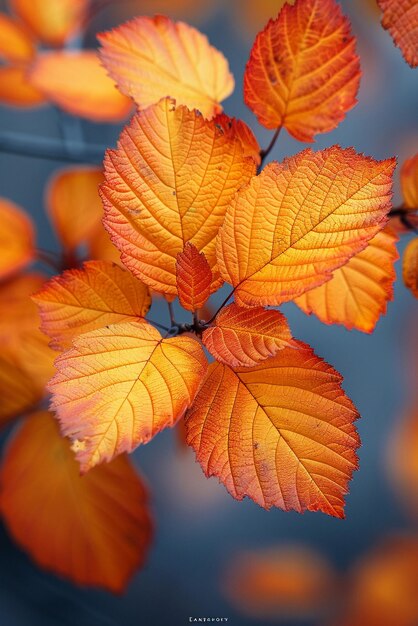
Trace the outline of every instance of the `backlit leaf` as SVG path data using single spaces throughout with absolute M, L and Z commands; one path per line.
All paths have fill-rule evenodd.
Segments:
M 237 193 L 229 207 L 218 237 L 217 258 L 222 278 L 234 285 L 236 302 L 249 306 L 280 304 L 328 280 L 332 271 L 345 264 L 352 255 L 364 249 L 368 241 L 384 226 L 390 206 L 392 175 L 396 160 L 377 161 L 357 153 L 352 149 L 343 149 L 336 146 L 316 153 L 306 150 L 280 164 L 272 162 L 247 186 Z
M 355 39 L 351 36 L 349 21 L 342 14 L 339 4 L 334 0 L 297 0 L 294 5 L 285 4 L 276 20 L 270 20 L 265 28 L 256 37 L 246 69 L 244 80 L 244 100 L 257 116 L 260 123 L 271 129 L 283 126 L 299 141 L 313 141 L 315 134 L 332 130 L 343 120 L 345 113 L 355 105 L 360 76 L 359 60 L 355 51 Z
M 243 151 L 244 156 L 252 157 L 258 166 L 261 160 L 260 153 L 260 147 L 254 134 L 247 124 L 241 120 L 236 118 L 231 118 L 223 113 L 220 113 L 214 119 L 215 123 L 219 125 L 225 133 L 232 138 L 236 138 L 240 141 Z
M 207 364 L 202 348 L 194 339 L 183 337 L 164 339 L 150 324 L 129 322 L 118 324 L 80 336 L 74 340 L 72 349 L 61 356 L 55 362 L 58 372 L 49 385 L 49 390 L 54 394 L 53 405 L 58 413 L 63 433 L 73 440 L 77 458 L 83 472 L 102 462 L 108 462 L 118 454 L 131 451 L 140 444 L 148 442 L 153 436 L 166 427 L 174 425 L 192 403 L 206 371 Z
M 193 311 L 202 308 L 210 296 L 210 291 L 212 280 L 212 273 L 209 265 L 203 253 L 200 253 L 194 245 L 187 241 L 184 247 L 183 251 L 177 255 L 176 270 L 178 295 L 180 303 L 186 310 Z
M 103 215 L 103 210 L 99 194 L 99 187 L 103 180 L 102 168 L 90 167 L 70 167 L 58 171 L 50 180 L 46 199 L 49 216 L 64 247 L 69 251 L 73 251 L 81 244 L 86 242 L 97 229 Z
M 110 464 L 96 468 L 86 476 L 80 477 L 78 467 L 68 441 L 60 436 L 57 423 L 49 412 L 40 412 L 32 415 L 27 419 L 8 447 L 1 471 L 1 508 L 7 527 L 17 542 L 27 551 L 37 564 L 80 585 L 101 587 L 114 592 L 122 592 L 137 568 L 144 563 L 152 534 L 152 525 L 147 505 L 148 496 L 142 482 L 125 456 L 117 458 Z
M 132 107 L 132 101 L 120 93 L 101 65 L 96 52 L 91 50 L 67 51 L 47 52 L 39 55 L 28 76 L 32 86 L 41 92 L 52 102 L 71 114 L 83 117 L 96 122 L 116 122 L 126 119 Z
M 45 96 L 39 90 L 30 84 L 27 77 L 27 68 L 19 65 L 13 65 L 9 66 L 0 66 L 0 102 L 10 106 L 25 107 L 30 107 L 39 106 L 46 103 Z
M 279 350 L 289 345 L 292 338 L 286 319 L 278 310 L 267 310 L 260 307 L 254 308 L 243 308 L 234 303 L 221 310 L 215 319 L 214 325 L 203 332 L 202 338 L 203 344 L 215 358 L 221 362 L 231 366 L 253 366 L 273 355 Z
M 68 37 L 72 35 L 79 28 L 88 8 L 89 0 L 9 0 L 12 9 L 37 38 L 48 44 L 55 46 L 62 46 Z
M 298 349 L 285 348 L 254 368 L 232 368 L 219 363 L 213 363 L 193 405 L 186 417 L 187 441 L 194 449 L 198 460 L 207 476 L 216 475 L 233 497 L 240 500 L 246 495 L 265 508 L 275 506 L 285 509 L 320 511 L 343 518 L 344 496 L 353 471 L 357 468 L 356 450 L 360 442 L 353 423 L 358 416 L 354 406 L 341 389 L 342 376 L 314 354 L 311 348 L 299 342 Z
M 130 125 L 122 132 L 117 150 L 108 150 L 105 159 L 105 183 L 101 188 L 105 211 L 104 223 L 115 245 L 120 249 L 122 262 L 136 275 L 154 290 L 172 296 L 177 296 L 176 275 L 177 255 L 189 241 L 206 257 L 213 272 L 216 266 L 215 247 L 216 237 L 228 206 L 237 189 L 246 183 L 255 172 L 255 162 L 249 158 L 244 158 L 239 140 L 228 137 L 213 121 L 207 121 L 195 111 L 190 111 L 183 107 L 176 108 L 171 100 L 165 99 L 134 116 Z M 216 270 L 215 287 L 219 285 L 219 275 Z
M 382 21 L 382 26 L 390 32 L 395 44 L 401 51 L 408 64 L 412 67 L 418 66 L 418 4 L 417 0 L 377 0 L 380 8 L 383 12 Z
M 418 153 L 405 161 L 402 166 L 401 173 L 401 185 L 405 206 L 407 208 L 413 210 L 418 210 Z
M 355 329 L 365 332 L 372 332 L 381 314 L 385 314 L 388 301 L 393 299 L 393 285 L 396 278 L 394 263 L 398 257 L 396 246 L 397 237 L 389 231 L 382 231 L 371 240 L 365 249 L 350 259 L 347 264 L 335 271 L 331 279 L 320 286 L 304 293 L 295 300 L 296 304 L 307 314 L 314 313 L 323 322 L 328 324 L 339 323 L 350 329 Z
M 34 257 L 35 236 L 34 229 L 31 219 L 22 209 L 12 202 L 0 197 L 0 281 L 17 272 L 32 261 Z
M 106 33 L 100 34 L 98 38 L 102 46 L 100 53 L 104 65 L 123 93 L 133 98 L 140 109 L 144 108 L 167 96 L 175 99 L 178 104 L 197 109 L 206 117 L 210 117 L 222 111 L 220 102 L 232 93 L 234 86 L 234 81 L 225 58 L 220 52 L 210 45 L 205 35 L 183 22 L 175 22 L 161 15 L 153 17 L 139 17 Z
M 69 270 L 49 281 L 33 298 L 40 308 L 42 322 L 41 329 L 52 338 L 51 347 L 61 350 L 71 346 L 72 339 L 79 335 L 111 324 L 129 321 L 139 321 L 138 318 L 144 318 L 150 306 L 151 300 L 147 287 L 126 271 L 111 262 L 101 261 L 91 261 L 85 263 L 82 269 Z
M 3 347 L 0 357 L 0 428 L 4 425 L 28 411 L 42 399 L 44 395 L 44 389 L 38 385 L 33 383 L 31 377 L 15 355 L 13 351 L 7 348 Z
M 25 29 L 13 18 L 3 13 L 0 13 L 0 58 L 3 58 L 10 62 L 23 63 L 30 61 L 35 53 L 35 48 L 31 38 Z
M 403 279 L 406 286 L 413 294 L 418 299 L 418 238 L 415 238 L 411 241 L 410 241 L 405 249 L 403 257 Z

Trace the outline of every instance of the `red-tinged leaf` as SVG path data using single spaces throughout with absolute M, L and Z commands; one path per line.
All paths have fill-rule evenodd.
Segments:
M 110 464 L 95 469 L 85 477 L 81 477 L 68 441 L 60 436 L 56 422 L 50 413 L 43 412 L 30 415 L 8 446 L 0 473 L 1 487 L 0 498 L 2 514 L 8 529 L 19 545 L 25 549 L 38 565 L 80 585 L 101 587 L 116 593 L 123 591 L 133 574 L 144 563 L 152 536 L 152 529 L 146 489 L 126 457 L 119 457 Z
M 379 6 L 383 13 L 382 20 L 382 26 L 389 31 L 395 44 L 401 51 L 407 63 L 412 67 L 418 67 L 418 4 L 417 0 L 377 0 Z
M 85 262 L 82 269 L 69 270 L 51 280 L 38 292 L 32 298 L 39 306 L 42 321 L 41 328 L 52 340 L 51 347 L 60 351 L 71 346 L 72 339 L 81 334 L 112 324 L 130 321 L 139 321 L 144 318 L 150 307 L 151 299 L 147 287 L 139 281 L 129 272 L 110 262 L 102 261 Z
M 220 52 L 210 45 L 206 37 L 194 28 L 182 22 L 173 22 L 169 18 L 160 15 L 153 17 L 139 17 L 106 33 L 101 34 L 98 38 L 102 46 L 100 53 L 102 62 L 123 93 L 132 97 L 141 110 L 169 95 L 180 105 L 185 105 L 190 109 L 198 109 L 204 117 L 209 118 L 222 111 L 221 101 L 232 93 L 234 86 L 234 81 L 225 58 Z
M 261 161 L 260 150 L 261 150 L 257 140 L 254 134 L 247 124 L 239 119 L 229 117 L 225 114 L 221 113 L 214 118 L 214 122 L 231 138 L 237 138 L 241 144 L 244 156 L 253 158 L 256 164 L 259 165 Z
M 33 224 L 30 218 L 22 209 L 12 202 L 8 200 L 0 198 L 0 281 L 19 271 L 33 260 L 35 252 L 34 248 L 35 242 L 35 234 Z
M 57 411 L 63 433 L 73 440 L 77 458 L 84 473 L 101 462 L 108 462 L 118 454 L 131 451 L 141 443 L 146 443 L 162 429 L 173 426 L 184 414 L 186 410 L 192 403 L 207 369 L 207 362 L 203 351 L 198 342 L 188 337 L 162 338 L 158 331 L 148 324 L 131 322 L 114 325 L 79 336 L 73 341 L 73 348 L 59 357 L 55 362 L 58 372 L 48 386 L 53 395 L 52 405 Z
M 35 52 L 35 47 L 31 38 L 25 29 L 21 26 L 17 20 L 3 13 L 0 13 L 0 57 L 12 63 L 25 63 L 31 60 Z
M 233 367 L 246 367 L 255 365 L 271 356 L 275 355 L 277 351 L 289 346 L 292 336 L 285 317 L 279 311 L 260 308 L 243 308 L 234 303 L 225 308 L 217 315 L 213 326 L 204 331 L 202 338 L 203 344 L 217 360 Z
M 38 89 L 31 85 L 27 77 L 27 67 L 18 65 L 9 66 L 0 66 L 0 102 L 10 106 L 23 107 L 36 107 L 46 103 L 45 96 Z
M 212 279 L 212 272 L 208 262 L 204 254 L 199 252 L 195 246 L 190 242 L 186 242 L 183 251 L 177 255 L 176 270 L 177 287 L 180 304 L 187 310 L 192 311 L 202 308 L 210 296 Z
M 418 297 L 418 238 L 414 238 L 412 241 L 410 241 L 405 249 L 403 257 L 403 279 L 406 286 L 417 299 Z
M 344 517 L 344 498 L 353 472 L 357 467 L 356 450 L 360 443 L 354 424 L 359 414 L 341 388 L 342 377 L 330 366 L 315 355 L 310 347 L 298 342 L 298 349 L 285 348 L 254 368 L 232 368 L 219 363 L 212 364 L 192 407 L 186 415 L 187 441 L 194 449 L 198 460 L 207 476 L 216 475 L 233 497 L 240 500 L 246 495 L 266 509 L 276 506 L 286 510 L 294 509 L 300 512 L 307 510 L 324 512 L 337 517 Z
M 405 207 L 412 210 L 418 210 L 418 152 L 417 154 L 408 159 L 403 163 L 401 171 L 401 186 Z
M 396 248 L 397 238 L 392 232 L 387 229 L 377 234 L 369 243 L 365 249 L 351 258 L 348 263 L 335 271 L 331 279 L 320 286 L 306 292 L 295 299 L 295 303 L 307 314 L 315 314 L 323 322 L 329 324 L 339 323 L 343 325 L 348 329 L 356 329 L 368 333 L 372 333 L 380 317 L 386 313 L 387 303 L 393 299 L 393 287 L 396 276 L 394 265 L 399 256 Z
M 95 51 L 91 50 L 74 51 L 70 50 L 46 52 L 38 56 L 28 75 L 28 79 L 32 87 L 39 91 L 49 100 L 69 113 L 97 122 L 118 122 L 126 119 L 132 108 L 132 101 L 120 93 L 113 82 L 107 75 Z
M 346 112 L 355 105 L 360 76 L 359 60 L 355 51 L 355 39 L 351 36 L 349 20 L 342 15 L 339 4 L 334 0 L 297 0 L 293 6 L 285 4 L 276 20 L 270 20 L 264 30 L 256 37 L 246 69 L 244 80 L 244 100 L 257 116 L 260 123 L 271 129 L 283 126 L 299 141 L 313 141 L 315 134 L 332 130 L 343 120 Z

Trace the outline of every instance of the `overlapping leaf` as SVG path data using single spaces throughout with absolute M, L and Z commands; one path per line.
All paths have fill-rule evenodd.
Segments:
M 381 314 L 385 314 L 388 301 L 393 298 L 393 285 L 396 278 L 394 263 L 398 257 L 396 246 L 397 237 L 387 230 L 379 233 L 371 240 L 365 249 L 350 259 L 347 264 L 335 271 L 331 279 L 322 285 L 304 293 L 295 300 L 296 304 L 307 314 L 314 313 L 323 322 L 329 324 L 336 323 L 344 325 L 348 329 L 357 329 L 364 332 L 372 332 Z
M 176 271 L 178 295 L 180 303 L 186 310 L 193 311 L 202 308 L 210 296 L 212 279 L 212 273 L 208 262 L 203 253 L 200 253 L 194 245 L 187 241 L 183 250 L 177 256 Z
M 0 102 L 10 106 L 27 107 L 33 107 L 45 104 L 46 100 L 44 95 L 36 88 L 29 83 L 27 77 L 27 68 L 19 65 L 12 65 L 8 66 L 0 66 Z
M 103 587 L 114 592 L 121 592 L 137 568 L 144 562 L 151 538 L 152 529 L 145 488 L 126 457 L 120 457 L 109 464 L 96 469 L 82 478 L 68 441 L 60 436 L 57 425 L 51 414 L 42 412 L 30 416 L 9 445 L 0 474 L 1 482 L 0 500 L 2 513 L 8 528 L 15 539 L 40 566 L 82 585 Z
M 169 96 L 190 109 L 196 108 L 206 117 L 211 117 L 222 110 L 220 102 L 233 92 L 234 81 L 225 58 L 221 53 L 210 45 L 206 37 L 194 28 L 182 22 L 174 22 L 163 16 L 151 17 L 139 17 L 107 33 L 102 34 L 98 37 L 102 47 L 100 54 L 104 65 L 123 93 L 132 97 L 141 109 L 157 102 L 163 97 Z
M 244 156 L 252 157 L 258 166 L 261 160 L 260 153 L 260 147 L 256 138 L 250 127 L 241 120 L 236 118 L 231 118 L 222 112 L 214 118 L 215 123 L 219 125 L 225 133 L 232 138 L 237 138 L 241 144 Z
M 207 121 L 195 111 L 190 111 L 183 107 L 176 108 L 170 99 L 165 99 L 134 116 L 130 125 L 122 133 L 117 150 L 108 150 L 105 161 L 105 183 L 102 187 L 105 215 L 104 223 L 115 245 L 120 249 L 122 262 L 137 276 L 156 291 L 173 296 L 177 295 L 176 276 L 177 253 L 182 252 L 186 242 L 190 242 L 207 257 L 212 272 L 216 267 L 215 240 L 228 206 L 237 189 L 246 183 L 255 172 L 255 163 L 251 158 L 244 158 L 239 140 L 228 137 L 213 121 Z M 219 274 L 215 272 L 213 288 L 219 286 Z
M 358 465 L 355 451 L 360 442 L 353 423 L 358 415 L 353 405 L 341 389 L 341 376 L 303 344 L 299 344 L 298 349 L 286 348 L 256 367 L 233 369 L 220 363 L 212 364 L 192 408 L 186 416 L 187 441 L 194 449 L 198 460 L 207 476 L 217 476 L 234 498 L 241 499 L 246 495 L 265 508 L 275 506 L 286 509 L 321 511 L 337 517 L 343 517 L 344 498 L 351 475 Z
M 403 257 L 403 279 L 406 286 L 417 299 L 418 297 L 418 238 L 415 238 L 411 241 L 410 241 L 405 249 Z
M 74 340 L 72 349 L 61 356 L 55 362 L 58 372 L 49 384 L 49 389 L 53 394 L 53 406 L 57 410 L 63 433 L 71 438 L 83 472 L 100 463 L 110 460 L 120 453 L 131 451 L 141 443 L 146 443 L 163 428 L 174 425 L 193 401 L 206 370 L 207 364 L 202 348 L 194 339 L 182 336 L 164 340 L 156 329 L 147 324 L 130 322 L 118 324 L 82 335 Z
M 32 86 L 39 91 L 52 102 L 71 114 L 83 117 L 98 122 L 116 122 L 125 119 L 132 107 L 132 102 L 118 91 L 112 80 L 108 77 L 95 52 L 91 50 L 81 51 L 61 51 L 44 53 L 38 56 L 29 74 L 29 79 Z
M 403 163 L 401 171 L 401 185 L 405 206 L 407 208 L 413 210 L 418 210 L 418 152 L 417 154 L 408 159 Z
M 236 302 L 249 306 L 280 304 L 328 280 L 332 271 L 346 263 L 352 255 L 364 249 L 368 241 L 384 226 L 390 206 L 391 183 L 395 160 L 377 161 L 351 150 L 334 147 L 316 153 L 306 150 L 280 164 L 272 162 L 247 186 L 237 193 L 228 209 L 224 223 L 219 232 L 217 248 L 217 259 L 222 278 L 234 286 Z
M 15 273 L 26 265 L 33 259 L 34 255 L 35 234 L 32 222 L 25 212 L 11 201 L 0 198 L 0 279 L 3 279 Z
M 355 39 L 350 35 L 350 23 L 342 14 L 339 4 L 334 0 L 298 0 L 293 6 L 285 4 L 276 20 L 270 20 L 265 29 L 257 35 L 244 76 L 244 97 L 246 103 L 258 117 L 260 123 L 271 129 L 283 126 L 297 139 L 312 142 L 315 134 L 332 130 L 344 117 L 346 112 L 355 105 L 360 76 L 359 60 L 355 51 Z
M 35 48 L 31 38 L 25 29 L 21 26 L 17 20 L 5 14 L 0 13 L 0 58 L 3 58 L 12 63 L 25 63 L 30 61 L 35 53 Z
M 382 26 L 390 32 L 396 46 L 399 47 L 407 63 L 412 67 L 418 66 L 418 4 L 416 0 L 377 0 L 378 4 L 383 12 L 382 21 Z
M 91 261 L 85 263 L 82 269 L 69 270 L 51 280 L 33 298 L 40 308 L 42 321 L 41 328 L 52 339 L 51 346 L 59 350 L 69 347 L 73 338 L 79 335 L 111 324 L 130 321 L 138 321 L 145 316 L 150 306 L 151 300 L 147 287 L 129 273 L 111 262 L 101 261 Z
M 233 303 L 222 310 L 217 316 L 213 326 L 204 331 L 202 338 L 203 344 L 217 360 L 231 366 L 253 366 L 266 359 L 290 344 L 292 337 L 286 319 L 279 311 L 262 309 L 262 307 L 250 308 L 243 308 Z

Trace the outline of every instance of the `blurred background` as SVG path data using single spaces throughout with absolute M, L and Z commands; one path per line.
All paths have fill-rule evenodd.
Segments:
M 360 467 L 351 483 L 344 522 L 318 513 L 266 512 L 250 501 L 235 502 L 215 479 L 205 479 L 192 451 L 180 445 L 175 431 L 167 430 L 134 453 L 134 461 L 148 481 L 156 529 L 154 542 L 144 569 L 136 574 L 125 593 L 118 597 L 101 591 L 81 589 L 39 569 L 11 540 L 5 528 L 0 529 L 0 621 L 7 626 L 109 626 L 182 626 L 192 617 L 228 617 L 228 624 L 246 626 L 267 624 L 394 626 L 418 624 L 418 437 L 411 422 L 418 415 L 417 378 L 418 304 L 399 279 L 395 287 L 395 297 L 373 335 L 323 325 L 314 317 L 308 318 L 291 303 L 283 307 L 295 337 L 307 342 L 344 376 L 344 388 L 363 416 L 357 425 L 361 436 Z M 406 64 L 388 33 L 381 28 L 374 0 L 345 0 L 341 3 L 356 36 L 363 74 L 357 105 L 334 132 L 319 136 L 314 148 L 319 149 L 335 144 L 353 147 L 378 159 L 396 155 L 400 164 L 418 150 L 418 87 L 415 72 Z M 278 0 L 146 0 L 111 1 L 88 22 L 82 45 L 95 48 L 95 34 L 136 15 L 161 13 L 187 21 L 207 34 L 211 43 L 227 56 L 237 84 L 234 94 L 223 103 L 226 114 L 245 119 L 264 148 L 272 135 L 260 126 L 242 101 L 242 76 L 255 33 L 281 8 Z M 73 118 L 51 105 L 29 108 L 0 105 L 0 133 L 17 133 L 23 142 L 27 136 L 113 147 L 122 126 Z M 66 164 L 62 161 L 0 151 L 0 195 L 21 205 L 36 222 L 39 248 L 56 251 L 57 242 L 45 213 L 44 190 L 50 176 Z M 270 157 L 279 160 L 306 147 L 283 132 Z M 168 323 L 166 308 L 160 302 L 153 317 L 162 323 Z M 394 205 L 401 204 L 398 167 Z M 400 254 L 412 235 L 402 235 Z M 356 602 L 362 608 L 357 618 L 353 607 Z M 2 432 L 4 441 L 12 427 Z M 9 10 L 1 0 L 0 10 Z

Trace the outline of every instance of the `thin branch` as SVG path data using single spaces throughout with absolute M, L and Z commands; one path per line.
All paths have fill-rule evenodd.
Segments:
M 174 313 L 173 305 L 171 301 L 167 301 L 166 300 L 169 311 L 169 314 L 171 326 L 172 328 L 176 326 L 177 326 Z
M 394 217 L 398 217 L 405 228 L 418 234 L 418 214 L 417 216 L 418 209 L 414 208 L 407 208 L 403 206 L 392 208 L 392 210 L 388 213 L 389 218 Z M 415 218 L 417 221 L 416 225 L 410 218 Z
M 261 160 L 259 165 L 258 168 L 257 173 L 260 173 L 261 170 L 265 160 L 273 148 L 280 134 L 282 127 L 283 126 L 279 126 L 276 130 L 270 142 L 266 148 L 260 151 L 260 156 Z
M 65 145 L 59 140 L 40 137 L 9 132 L 0 132 L 0 152 L 4 152 L 27 157 L 56 161 L 82 163 L 89 163 L 99 165 L 102 163 L 106 147 L 94 144 L 81 144 L 77 142 L 69 142 Z
M 224 307 L 233 295 L 235 291 L 235 287 L 225 299 L 214 314 L 211 319 L 206 322 L 205 321 L 205 326 L 209 326 L 215 319 L 219 313 Z
M 153 320 L 149 319 L 146 321 L 148 321 L 155 326 L 167 332 L 171 331 L 170 330 L 167 326 L 161 324 Z
M 41 262 L 45 264 L 51 268 L 55 271 L 59 273 L 61 272 L 61 268 L 60 263 L 55 254 L 49 251 L 40 249 L 36 249 L 35 254 L 36 252 L 36 258 Z

